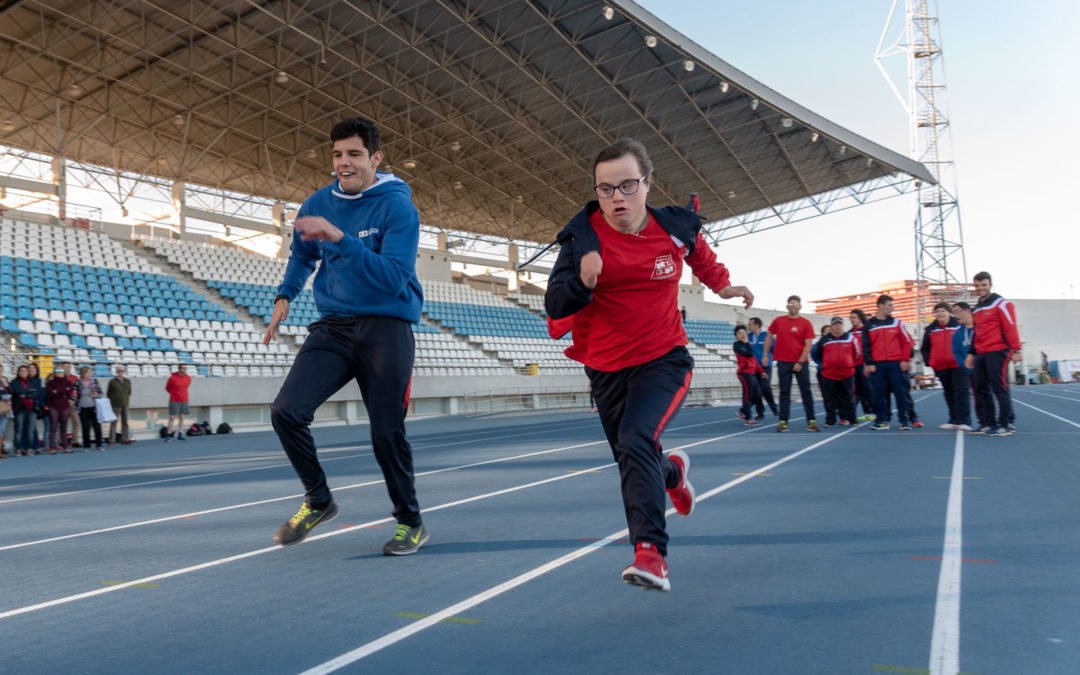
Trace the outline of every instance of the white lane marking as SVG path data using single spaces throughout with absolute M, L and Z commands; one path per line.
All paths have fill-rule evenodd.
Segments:
M 957 430 L 954 457 L 949 490 L 942 557 L 935 608 L 929 664 L 930 675 L 956 675 L 959 671 L 962 537 L 962 501 L 964 461 L 964 432 Z
M 1054 418 L 1076 427 L 1080 428 L 1080 424 L 1054 414 L 1019 400 L 1013 397 L 1013 402 L 1018 403 Z
M 1025 394 L 1033 394 L 1042 396 L 1051 397 L 1074 402 L 1080 402 L 1080 399 L 1042 392 L 1036 391 L 1030 391 L 1025 388 L 1022 389 L 1018 387 L 1010 390 L 1016 392 L 1022 391 Z
M 592 553 L 627 535 L 629 530 L 623 529 L 533 569 L 390 633 L 306 671 L 301 675 L 321 675 L 332 672 L 355 662 L 439 623 L 442 619 L 458 615 L 482 603 L 528 582 L 544 574 Z M 760 468 L 742 477 L 728 482 L 697 497 L 695 502 L 700 502 L 769 470 L 794 459 L 812 450 L 854 431 L 858 427 L 854 426 L 842 432 L 826 438 L 803 449 Z M 675 509 L 668 509 L 667 516 L 673 514 Z
M 111 586 L 19 608 L 0 613 L 0 620 L 11 617 L 109 593 L 136 585 L 173 577 L 282 549 L 280 546 L 272 546 L 236 555 Z M 614 462 L 579 471 L 474 496 L 423 509 L 424 513 L 437 511 L 472 502 L 579 476 L 587 476 L 599 470 L 614 467 Z M 321 540 L 370 526 L 391 522 L 393 518 L 386 518 L 307 537 L 308 541 Z M 743 432 L 715 437 L 707 440 L 715 441 L 759 430 L 760 426 Z M 500 458 L 466 466 L 475 466 L 504 461 L 508 461 L 512 458 Z M 547 454 L 558 451 L 558 449 L 529 453 L 529 455 Z M 580 447 L 607 442 L 604 440 L 565 448 Z M 448 468 L 429 472 L 436 473 L 452 470 Z

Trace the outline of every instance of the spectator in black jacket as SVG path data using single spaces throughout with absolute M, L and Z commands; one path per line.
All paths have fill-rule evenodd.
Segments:
M 41 393 L 40 388 L 29 376 L 29 368 L 24 365 L 18 368 L 16 378 L 11 381 L 10 387 L 15 424 L 15 435 L 14 444 L 16 456 L 28 456 L 37 453 L 33 446 L 33 433 L 39 411 L 41 407 Z

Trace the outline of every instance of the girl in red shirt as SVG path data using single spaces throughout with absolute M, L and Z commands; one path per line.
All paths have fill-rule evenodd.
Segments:
M 695 213 L 678 207 L 656 209 L 645 204 L 654 171 L 646 150 L 639 142 L 626 138 L 601 151 L 593 164 L 597 201 L 590 202 L 562 231 L 556 240 L 562 247 L 550 278 L 545 300 L 554 338 L 573 330 L 573 343 L 565 355 L 586 365 L 600 419 L 620 472 L 622 495 L 635 559 L 621 574 L 625 582 L 666 591 L 670 589 L 666 557 L 665 488 L 678 514 L 687 516 L 694 508 L 694 491 L 687 478 L 690 458 L 679 450 L 663 456 L 659 437 L 684 400 L 691 380 L 693 361 L 685 347 L 687 340 L 677 302 L 684 259 L 701 281 L 723 298 L 743 297 L 748 308 L 754 297 L 746 287 L 730 285 L 728 273 L 701 236 L 701 221 Z

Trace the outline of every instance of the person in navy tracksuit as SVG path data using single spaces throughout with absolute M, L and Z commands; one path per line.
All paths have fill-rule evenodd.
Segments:
M 980 418 L 978 398 L 974 396 L 972 377 L 973 371 L 966 365 L 966 359 L 974 339 L 974 323 L 971 306 L 967 303 L 962 301 L 954 304 L 952 309 L 953 313 L 959 324 L 959 328 L 952 335 L 952 346 L 953 356 L 958 365 L 958 383 L 962 382 L 963 394 L 968 411 L 965 424 L 968 428 L 963 430 L 971 431 L 971 418 L 970 413 L 973 401 L 976 419 Z M 958 425 L 962 430 L 963 426 Z
M 913 341 L 900 320 L 892 316 L 893 300 L 889 295 L 881 295 L 877 300 L 877 313 L 866 322 L 863 333 L 863 353 L 865 369 L 871 377 L 875 397 L 876 419 L 871 429 L 884 430 L 889 428 L 890 416 L 889 395 L 892 394 L 896 405 L 900 430 L 911 429 L 908 404 L 908 382 L 903 373 L 910 372 L 910 361 L 913 349 Z
M 309 429 L 318 407 L 353 378 L 358 383 L 368 415 L 373 452 L 383 474 L 397 524 L 394 537 L 383 546 L 384 555 L 414 554 L 428 539 L 415 492 L 412 452 L 404 431 L 415 348 L 412 326 L 419 321 L 423 296 L 415 268 L 419 236 L 419 217 L 408 185 L 395 175 L 376 171 L 383 158 L 378 128 L 369 120 L 352 117 L 335 125 L 330 134 L 336 181 L 316 192 L 303 203 L 296 218 L 290 257 L 263 343 L 268 345 L 280 323 L 287 318 L 290 305 L 320 261 L 312 289 L 321 318 L 313 324 L 271 408 L 272 424 L 305 489 L 305 500 L 297 514 L 278 529 L 274 540 L 283 546 L 301 542 L 313 526 L 326 522 L 338 514 Z
M 758 383 L 763 371 L 749 342 L 746 326 L 737 325 L 734 330 L 735 340 L 732 347 L 737 359 L 737 373 L 742 389 L 742 405 L 737 414 L 748 426 L 760 425 L 760 420 L 752 417 L 751 406 L 756 405 L 759 411 L 762 409 L 761 396 Z
M 941 382 L 948 409 L 948 421 L 939 427 L 943 429 L 970 428 L 970 412 L 966 383 L 967 377 L 956 361 L 953 351 L 953 340 L 955 332 L 961 328 L 956 318 L 952 316 L 951 307 L 948 302 L 938 302 L 933 309 L 935 320 L 926 325 L 920 349 L 924 363 L 933 369 L 936 377 Z
M 751 317 L 748 322 L 748 341 L 754 351 L 755 357 L 761 369 L 761 373 L 756 376 L 758 386 L 761 396 L 755 404 L 756 410 L 756 420 L 761 421 L 764 417 L 764 403 L 768 406 L 774 416 L 778 416 L 778 408 L 773 396 L 771 385 L 772 366 L 771 362 L 774 350 L 771 344 L 769 354 L 764 354 L 764 348 L 768 335 L 763 329 L 763 321 L 758 317 Z M 764 364 L 767 359 L 770 365 Z
M 700 218 L 693 211 L 679 207 L 653 208 L 645 202 L 653 182 L 653 166 L 643 145 L 631 139 L 622 139 L 600 151 L 593 163 L 595 200 L 588 203 L 556 237 L 561 248 L 550 276 L 545 298 L 551 336 L 557 338 L 572 330 L 573 343 L 565 355 L 582 363 L 591 383 L 600 420 L 619 469 L 622 499 L 635 561 L 620 574 L 624 582 L 665 591 L 670 589 L 666 556 L 665 490 L 679 515 L 689 515 L 694 508 L 694 492 L 687 478 L 689 459 L 681 450 L 662 455 L 660 435 L 679 409 L 689 389 L 693 367 L 678 306 L 679 280 L 685 262 L 704 284 L 723 298 L 742 297 L 749 308 L 754 296 L 746 287 L 730 285 L 729 273 L 702 237 Z

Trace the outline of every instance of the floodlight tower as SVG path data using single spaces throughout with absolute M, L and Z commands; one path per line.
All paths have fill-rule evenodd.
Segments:
M 936 185 L 918 185 L 915 221 L 916 277 L 919 296 L 918 313 L 921 322 L 927 318 L 931 289 L 943 295 L 966 295 L 967 274 L 954 162 L 952 156 L 951 126 L 948 117 L 945 74 L 936 4 L 932 15 L 928 0 L 905 0 L 905 23 L 891 46 L 883 48 L 900 0 L 893 0 L 889 15 L 878 44 L 875 61 L 910 118 L 911 157 L 926 166 L 937 181 Z M 908 79 L 907 96 L 903 96 L 882 64 L 882 59 L 897 54 L 906 54 Z

